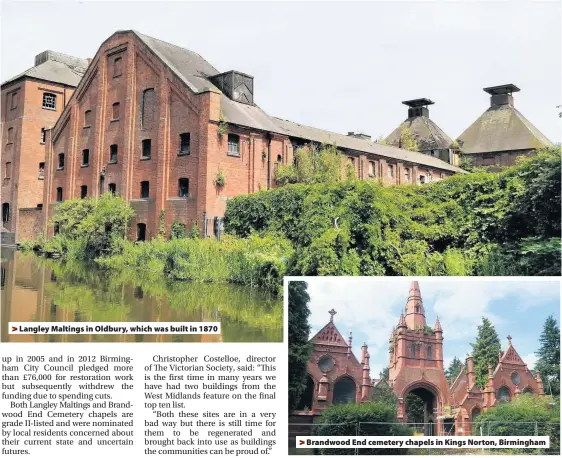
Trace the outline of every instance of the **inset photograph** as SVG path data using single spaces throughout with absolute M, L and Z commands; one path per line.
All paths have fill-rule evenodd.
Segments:
M 458 454 L 460 450 L 436 449 L 296 449 L 295 436 L 550 436 L 550 449 L 492 449 L 493 454 L 517 454 L 521 453 L 560 454 L 560 283 L 554 280 L 520 279 L 440 279 L 423 277 L 418 279 L 323 277 L 295 279 L 286 280 L 289 321 L 289 446 L 291 454 L 421 454 Z M 483 450 L 465 449 L 462 454 L 480 454 Z

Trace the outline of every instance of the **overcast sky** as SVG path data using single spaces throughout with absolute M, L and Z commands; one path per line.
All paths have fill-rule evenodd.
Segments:
M 430 116 L 453 138 L 457 137 L 489 107 L 489 95 L 481 91 L 483 87 L 512 83 L 522 88 L 515 96 L 515 106 L 553 142 L 561 141 L 560 124 L 556 106 L 561 104 L 561 9 L 559 1 L 446 2 L 302 3 L 267 3 L 123 2 L 69 2 L 17 3 L 2 1 L 2 82 L 32 66 L 35 55 L 47 49 L 82 57 L 93 57 L 101 43 L 117 30 L 135 29 L 146 34 L 198 52 L 220 71 L 238 70 L 255 76 L 255 102 L 271 115 L 336 132 L 363 131 L 373 136 L 388 135 L 407 115 L 407 109 L 400 101 L 423 97 L 431 98 L 437 104 L 430 108 Z
M 560 283 L 556 281 L 542 281 L 530 279 L 499 280 L 491 278 L 487 281 L 480 278 L 446 279 L 435 277 L 418 280 L 428 324 L 432 328 L 438 315 L 443 329 L 445 367 L 457 356 L 464 363 L 466 355 L 472 351 L 470 343 L 474 343 L 477 335 L 477 326 L 482 323 L 482 316 L 491 320 L 498 334 L 503 350 L 507 349 L 507 336 L 512 335 L 512 344 L 529 367 L 533 369 L 536 359 L 535 353 L 539 347 L 538 339 L 542 331 L 545 320 L 551 313 L 560 324 Z M 353 334 L 353 352 L 360 359 L 360 348 L 365 341 L 369 345 L 371 376 L 378 378 L 379 373 L 388 363 L 388 342 L 390 334 L 407 302 L 410 280 L 405 278 L 329 277 L 307 278 L 311 314 L 312 338 L 330 319 L 328 311 L 334 308 L 337 313 L 333 321 L 347 341 L 350 330 Z

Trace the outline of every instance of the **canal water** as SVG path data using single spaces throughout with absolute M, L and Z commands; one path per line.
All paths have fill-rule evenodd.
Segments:
M 281 342 L 283 338 L 283 300 L 259 289 L 229 284 L 208 284 L 136 278 L 133 272 L 118 274 L 102 270 L 93 265 L 55 260 L 49 260 L 3 247 L 1 261 L 1 325 L 0 330 L 2 342 L 153 342 Z M 9 321 L 16 322 L 203 322 L 221 321 L 221 335 L 65 335 L 8 335 L 8 325 Z

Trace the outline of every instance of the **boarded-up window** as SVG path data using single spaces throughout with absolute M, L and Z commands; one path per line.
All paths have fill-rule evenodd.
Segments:
M 7 179 L 11 178 L 11 174 L 12 164 L 11 162 L 6 162 L 5 169 L 5 178 Z
M 91 124 L 92 116 L 92 112 L 91 110 L 87 110 L 85 113 L 84 120 L 84 127 L 89 127 Z
M 409 168 L 405 168 L 404 173 L 405 180 L 407 183 L 410 182 L 410 170 Z
M 368 171 L 369 177 L 374 177 L 375 175 L 375 165 L 373 161 L 369 161 Z
M 13 92 L 11 96 L 11 109 L 13 109 L 17 108 L 18 103 L 19 91 L 15 91 L 17 92 Z
M 14 128 L 10 127 L 7 132 L 7 144 L 9 144 L 13 143 L 14 137 Z
M 118 57 L 114 59 L 113 72 L 113 76 L 116 77 L 120 76 L 122 73 L 122 58 L 120 57 Z
M 44 178 L 44 174 L 45 164 L 44 162 L 40 162 L 39 165 L 39 174 L 38 178 L 39 180 L 43 180 Z
M 119 119 L 120 104 L 121 103 L 117 102 L 112 105 L 112 120 L 116 120 Z
M 394 169 L 393 165 L 388 165 L 387 168 L 388 172 L 388 176 L 389 178 L 393 178 L 394 176 Z
M 150 128 L 152 123 L 154 122 L 156 106 L 156 98 L 154 88 L 150 88 L 143 91 L 142 97 L 141 108 L 141 128 Z

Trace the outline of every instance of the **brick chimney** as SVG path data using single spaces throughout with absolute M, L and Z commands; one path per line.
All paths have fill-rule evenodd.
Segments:
M 425 98 L 421 98 L 419 99 L 415 99 L 401 102 L 403 104 L 408 106 L 408 118 L 412 118 L 420 116 L 424 116 L 429 118 L 429 113 L 428 106 L 435 103 L 429 99 Z
M 507 105 L 514 106 L 513 97 L 513 92 L 517 92 L 521 90 L 513 84 L 505 84 L 505 85 L 483 88 L 484 91 L 491 95 L 491 99 L 490 99 L 492 107 L 496 106 Z

